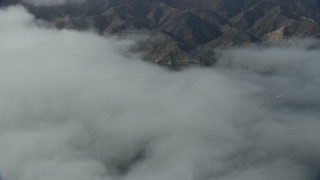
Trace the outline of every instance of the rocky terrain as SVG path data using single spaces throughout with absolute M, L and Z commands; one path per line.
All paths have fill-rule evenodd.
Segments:
M 46 20 L 53 23 L 57 28 L 67 28 L 83 30 L 88 29 L 94 29 L 101 34 L 112 34 L 123 35 L 140 33 L 149 35 L 148 41 L 141 43 L 141 48 L 145 53 L 146 59 L 152 61 L 162 64 L 184 65 L 193 64 L 209 65 L 212 64 L 212 50 L 215 48 L 223 48 L 231 46 L 238 46 L 250 43 L 266 43 L 273 42 L 294 37 L 309 37 L 316 38 L 320 37 L 320 0 L 89 0 L 83 3 L 69 3 L 62 5 L 38 6 L 19 0 L 0 0 L 2 6 L 17 3 L 22 3 L 38 18 Z

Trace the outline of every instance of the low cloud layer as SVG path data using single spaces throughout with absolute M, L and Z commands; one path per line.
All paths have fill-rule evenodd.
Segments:
M 304 45 L 293 47 L 256 47 L 232 49 L 219 52 L 219 60 L 215 68 L 208 69 L 194 68 L 178 72 L 172 72 L 154 65 L 141 61 L 138 55 L 127 53 L 136 44 L 131 40 L 102 37 L 89 32 L 50 29 L 40 26 L 24 8 L 18 6 L 0 10 L 0 171 L 4 180 L 164 180 L 286 180 L 317 179 L 320 165 L 320 95 L 319 91 L 320 87 L 320 52 Z

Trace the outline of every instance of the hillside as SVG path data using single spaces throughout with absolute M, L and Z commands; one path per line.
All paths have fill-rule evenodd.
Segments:
M 37 18 L 44 19 L 51 22 L 58 28 L 68 28 L 81 30 L 94 28 L 98 32 L 102 34 L 115 34 L 122 35 L 130 33 L 138 33 L 149 34 L 151 38 L 140 47 L 146 53 L 146 59 L 165 64 L 169 62 L 176 64 L 210 64 L 211 55 L 210 53 L 213 48 L 223 48 L 231 46 L 238 46 L 249 43 L 267 43 L 294 37 L 311 37 L 316 38 L 320 37 L 320 0 L 246 0 L 92 0 L 82 3 L 68 3 L 63 5 L 43 6 L 37 6 L 18 0 L 1 0 L 3 6 L 19 2 L 24 4 Z M 181 62 L 182 59 L 187 61 Z

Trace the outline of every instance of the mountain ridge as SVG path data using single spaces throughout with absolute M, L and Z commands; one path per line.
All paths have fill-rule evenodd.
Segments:
M 141 49 L 145 52 L 147 60 L 165 63 L 179 61 L 182 59 L 195 59 L 194 62 L 182 63 L 185 64 L 201 64 L 201 61 L 209 61 L 205 59 L 200 60 L 199 51 L 204 49 L 213 48 L 223 48 L 233 46 L 240 46 L 244 44 L 257 43 L 268 43 L 294 37 L 309 38 L 316 38 L 320 37 L 320 0 L 293 0 L 289 1 L 285 0 L 171 0 L 93 0 L 82 3 L 68 3 L 63 5 L 41 6 L 35 6 L 31 4 L 17 0 L 12 1 L 2 0 L 2 5 L 21 3 L 38 18 L 46 20 L 53 23 L 57 28 L 66 28 L 84 30 L 90 28 L 94 28 L 99 34 L 116 34 L 120 35 L 130 33 L 137 33 L 141 32 L 150 34 L 150 38 Z

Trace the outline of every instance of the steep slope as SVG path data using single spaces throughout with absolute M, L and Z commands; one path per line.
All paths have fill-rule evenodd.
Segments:
M 146 58 L 150 60 L 159 62 L 180 61 L 179 58 L 193 59 L 198 61 L 194 52 L 198 51 L 197 49 L 233 46 L 239 46 L 247 43 L 276 41 L 287 38 L 296 37 L 319 37 L 320 33 L 320 0 L 267 0 L 89 0 L 81 4 L 76 4 L 68 3 L 64 5 L 46 6 L 36 6 L 17 0 L 1 0 L 0 2 L 3 6 L 19 2 L 23 4 L 38 18 L 44 19 L 51 22 L 58 28 L 89 29 L 95 28 L 100 34 L 115 34 L 140 33 L 138 32 L 149 33 L 152 37 L 156 34 L 155 38 L 150 38 L 141 49 L 145 50 Z M 156 39 L 159 43 L 154 44 Z

